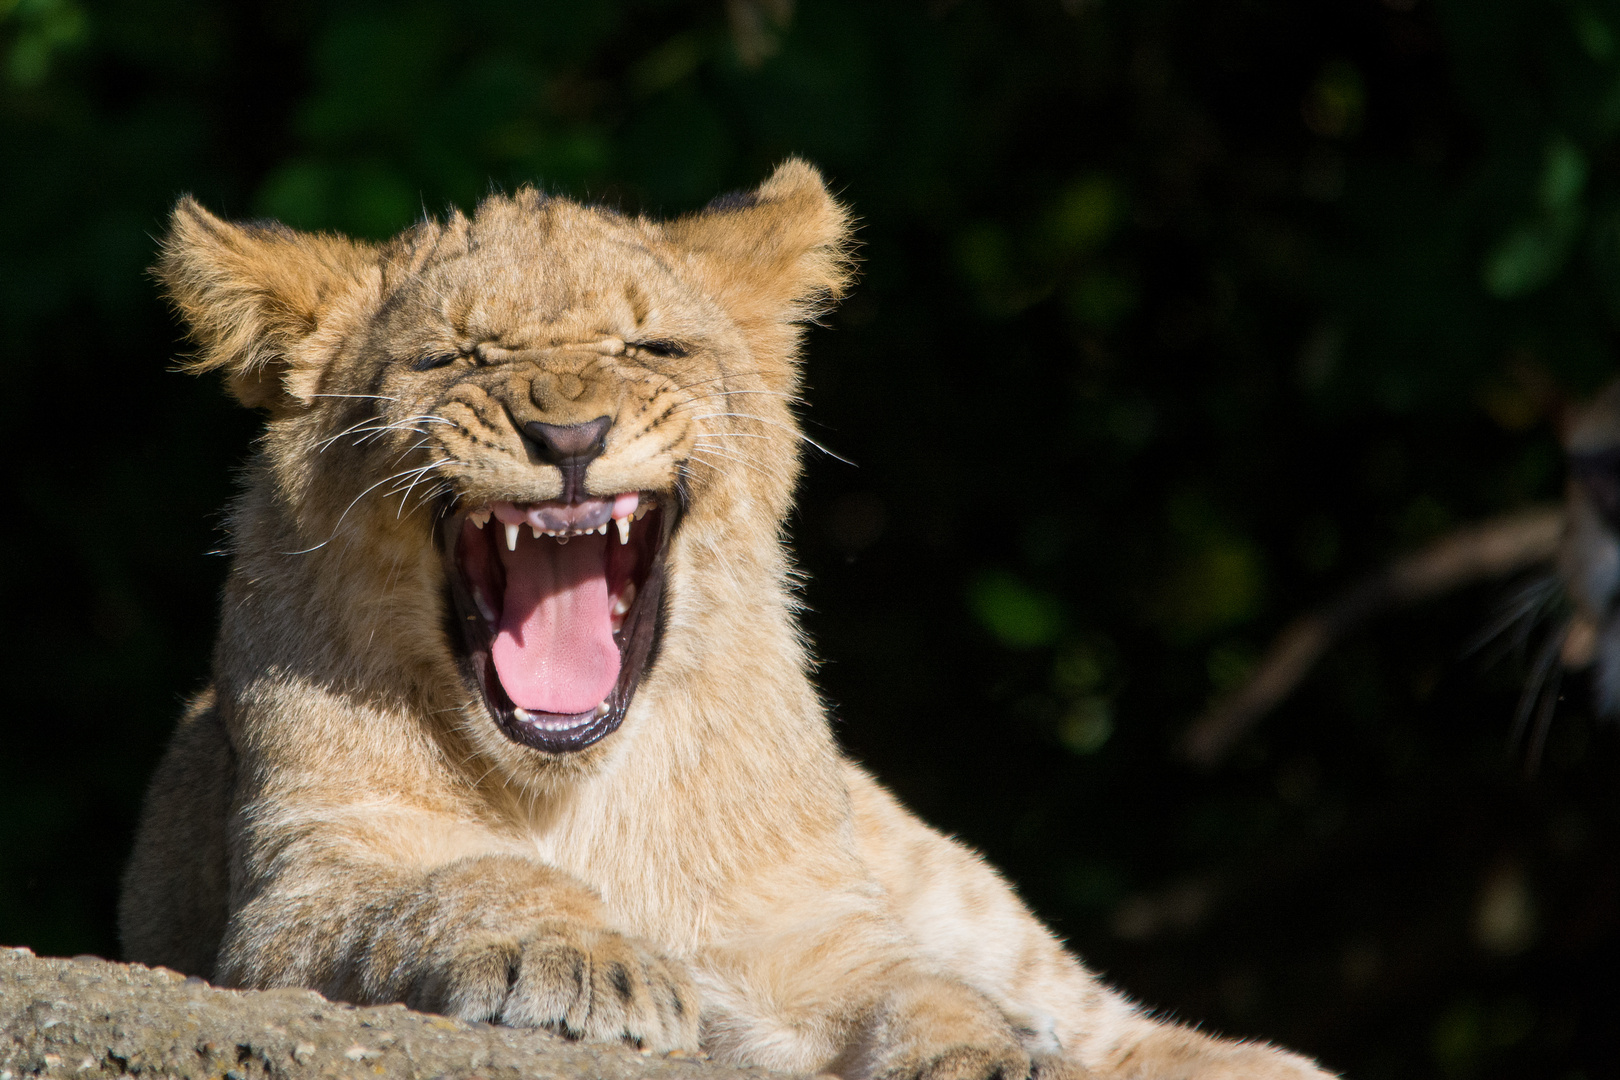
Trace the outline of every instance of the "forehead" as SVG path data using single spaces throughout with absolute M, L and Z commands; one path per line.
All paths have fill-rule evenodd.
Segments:
M 416 270 L 400 283 L 392 305 L 403 318 L 387 320 L 399 328 L 425 319 L 449 324 L 457 333 L 502 333 L 580 319 L 602 324 L 595 328 L 622 333 L 658 316 L 666 319 L 692 307 L 698 298 L 654 224 L 562 200 L 503 198 L 487 200 L 473 219 L 454 219 L 438 229 Z

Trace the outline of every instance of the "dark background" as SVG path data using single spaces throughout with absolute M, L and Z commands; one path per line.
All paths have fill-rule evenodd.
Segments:
M 862 218 L 863 281 L 808 342 L 809 430 L 859 467 L 812 459 L 796 529 L 825 687 L 845 743 L 927 817 L 985 849 L 1092 963 L 1149 1004 L 1228 1032 L 1277 1037 L 1356 1077 L 1611 1077 L 1620 1073 L 1620 740 L 1571 681 L 1534 777 L 1508 744 L 1525 658 L 1463 655 L 1506 586 L 1483 586 L 1378 620 L 1348 640 L 1220 769 L 1199 773 L 1174 755 L 1174 739 L 1217 692 L 1236 683 L 1287 618 L 1454 525 L 1559 496 L 1562 472 L 1549 403 L 1589 393 L 1614 373 L 1620 289 L 1620 6 L 1579 0 L 1025 0 L 669 2 L 446 0 L 394 5 L 288 0 L 0 0 L 0 329 L 9 520 L 1 535 L 6 716 L 0 729 L 0 940 L 54 953 L 113 953 L 116 883 L 144 782 L 184 696 L 204 682 L 221 577 L 219 514 L 258 423 L 211 382 L 172 373 L 181 333 L 145 273 L 168 206 L 187 190 L 218 211 L 381 238 L 416 218 L 525 181 L 626 209 L 675 214 L 759 179 L 793 152 L 816 161 Z

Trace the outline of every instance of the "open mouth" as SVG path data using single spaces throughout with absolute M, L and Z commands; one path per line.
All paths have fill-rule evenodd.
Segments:
M 581 750 L 613 732 L 622 721 L 638 683 L 654 654 L 660 622 L 664 553 L 673 519 L 653 493 L 632 492 L 574 502 L 492 503 L 450 518 L 445 527 L 447 573 L 466 675 L 480 687 L 489 710 L 505 734 L 524 745 L 553 753 Z

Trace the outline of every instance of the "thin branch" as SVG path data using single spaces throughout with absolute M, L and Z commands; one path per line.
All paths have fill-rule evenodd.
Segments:
M 1180 748 L 1185 757 L 1200 765 L 1212 766 L 1266 714 L 1288 696 L 1332 645 L 1368 618 L 1389 607 L 1430 598 L 1481 579 L 1502 577 L 1553 558 L 1564 530 L 1564 509 L 1554 506 L 1519 511 L 1460 528 L 1418 552 L 1402 557 L 1357 583 L 1331 603 L 1294 621 L 1280 634 L 1246 683 L 1213 704 L 1182 737 Z

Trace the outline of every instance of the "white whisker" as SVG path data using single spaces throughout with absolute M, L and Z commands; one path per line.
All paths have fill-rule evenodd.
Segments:
M 738 389 L 721 391 L 708 394 L 691 396 L 687 400 L 695 402 L 729 398 L 733 396 L 749 395 L 778 397 L 793 404 L 807 407 L 810 403 L 805 399 L 799 396 L 776 391 L 757 389 L 750 390 Z
M 703 451 L 693 451 L 688 455 L 690 459 L 699 461 L 720 475 L 724 476 L 726 471 L 709 459 L 704 455 L 713 455 L 747 468 L 769 479 L 774 479 L 771 473 L 746 460 L 722 453 L 711 448 Z
M 318 544 L 304 550 L 281 553 L 287 555 L 298 555 L 307 554 L 327 545 L 336 535 L 347 515 L 359 501 L 372 491 L 383 485 L 400 479 L 415 470 L 408 470 L 384 478 L 370 485 L 356 496 L 340 515 L 327 539 Z
M 858 467 L 854 462 L 834 452 L 795 427 L 752 414 L 728 412 L 724 413 L 705 414 L 693 417 L 694 420 L 726 417 L 748 419 L 786 431 L 828 456 L 853 467 Z

